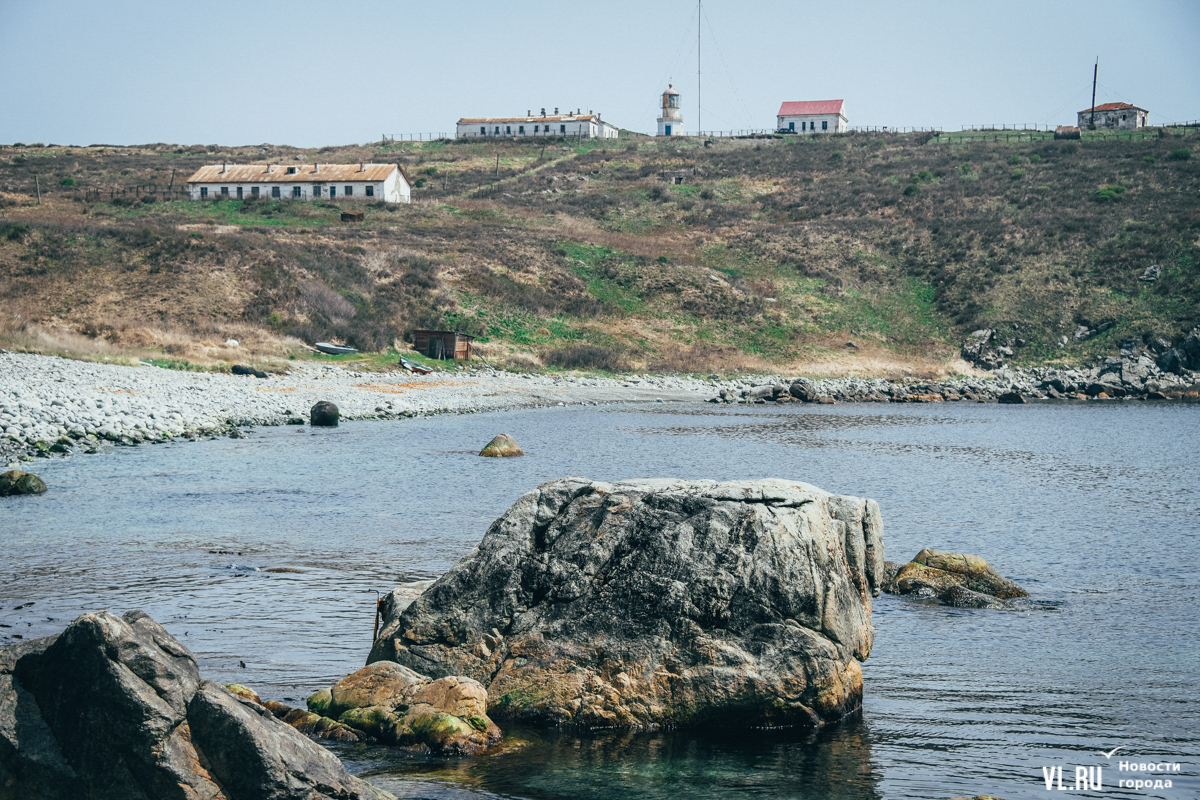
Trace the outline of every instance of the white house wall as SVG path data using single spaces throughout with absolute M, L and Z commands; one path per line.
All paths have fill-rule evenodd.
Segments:
M 823 133 L 842 133 L 848 131 L 848 119 L 837 114 L 818 114 L 816 115 L 783 115 L 777 117 L 778 125 L 778 130 L 789 130 L 789 123 L 795 123 L 794 132 L 798 134 Z M 827 129 L 822 129 L 822 122 L 829 124 Z M 807 123 L 804 130 L 801 129 L 801 122 Z
M 1115 109 L 1095 112 L 1095 124 L 1097 129 L 1117 129 L 1124 130 L 1145 127 L 1148 123 L 1148 112 L 1140 109 Z M 1092 114 L 1089 110 L 1078 114 L 1078 125 L 1083 131 L 1090 128 Z

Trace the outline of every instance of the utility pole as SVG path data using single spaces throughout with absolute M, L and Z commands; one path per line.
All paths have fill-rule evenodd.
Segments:
M 1097 57 L 1094 69 L 1092 100 L 1090 111 L 1090 121 L 1089 126 L 1091 130 L 1095 130 L 1095 109 L 1096 89 L 1098 74 L 1098 57 Z
M 698 26 L 697 33 L 697 115 L 698 134 L 702 135 L 701 114 L 701 91 L 700 87 L 701 73 L 700 65 L 701 65 L 700 55 L 702 20 L 702 0 L 697 0 L 698 11 L 697 12 L 697 22 Z

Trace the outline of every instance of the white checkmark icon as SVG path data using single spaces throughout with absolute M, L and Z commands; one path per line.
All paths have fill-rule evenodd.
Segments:
M 1124 748 L 1126 746 L 1119 746 L 1106 753 L 1102 752 L 1106 759 L 1110 759 L 1117 751 Z

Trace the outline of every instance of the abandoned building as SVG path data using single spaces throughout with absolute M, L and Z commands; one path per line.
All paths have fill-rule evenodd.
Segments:
M 1148 111 L 1130 104 L 1121 102 L 1101 104 L 1085 110 L 1079 111 L 1077 125 L 1081 130 L 1098 129 L 1135 129 L 1144 127 L 1148 125 Z
M 795 101 L 783 102 L 777 114 L 777 123 L 776 128 L 779 132 L 809 134 L 822 133 L 842 133 L 848 131 L 848 119 L 845 113 L 844 99 L 814 101 Z
M 609 139 L 618 137 L 618 127 L 601 119 L 600 112 L 583 114 L 581 110 L 560 114 L 558 107 L 549 115 L 544 107 L 537 116 L 530 111 L 523 117 L 479 118 L 464 118 L 457 121 L 456 138 L 511 138 L 572 137 Z
M 241 199 L 254 197 L 303 200 L 326 199 L 360 199 L 399 203 L 410 203 L 412 182 L 402 168 L 395 164 L 360 164 L 313 164 L 291 165 L 258 164 L 244 165 L 223 164 L 207 165 L 198 169 L 187 181 L 191 199 Z
M 413 330 L 414 350 L 432 359 L 451 360 L 470 360 L 474 353 L 473 337 L 464 333 L 453 331 L 420 330 Z
M 668 88 L 661 96 L 661 114 L 657 121 L 657 136 L 664 136 L 683 135 L 683 120 L 680 104 L 680 95 L 678 91 L 673 89 L 673 84 L 669 84 Z

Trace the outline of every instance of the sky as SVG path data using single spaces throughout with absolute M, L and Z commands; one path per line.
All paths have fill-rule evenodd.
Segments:
M 1099 57 L 1098 103 L 1123 100 L 1150 110 L 1150 124 L 1200 119 L 1200 0 L 1015 0 L 987 3 L 971 0 L 705 0 L 698 12 L 695 0 L 456 0 L 452 2 L 267 1 L 0 0 L 0 143 L 113 144 L 287 144 L 305 147 L 369 142 L 385 134 L 452 133 L 459 117 L 512 116 L 543 108 L 595 110 L 620 127 L 653 133 L 661 94 L 670 81 L 681 92 L 686 131 L 770 128 L 782 100 L 845 99 L 850 125 L 958 129 L 987 124 L 1074 124 L 1075 112 L 1089 107 L 1093 65 Z

